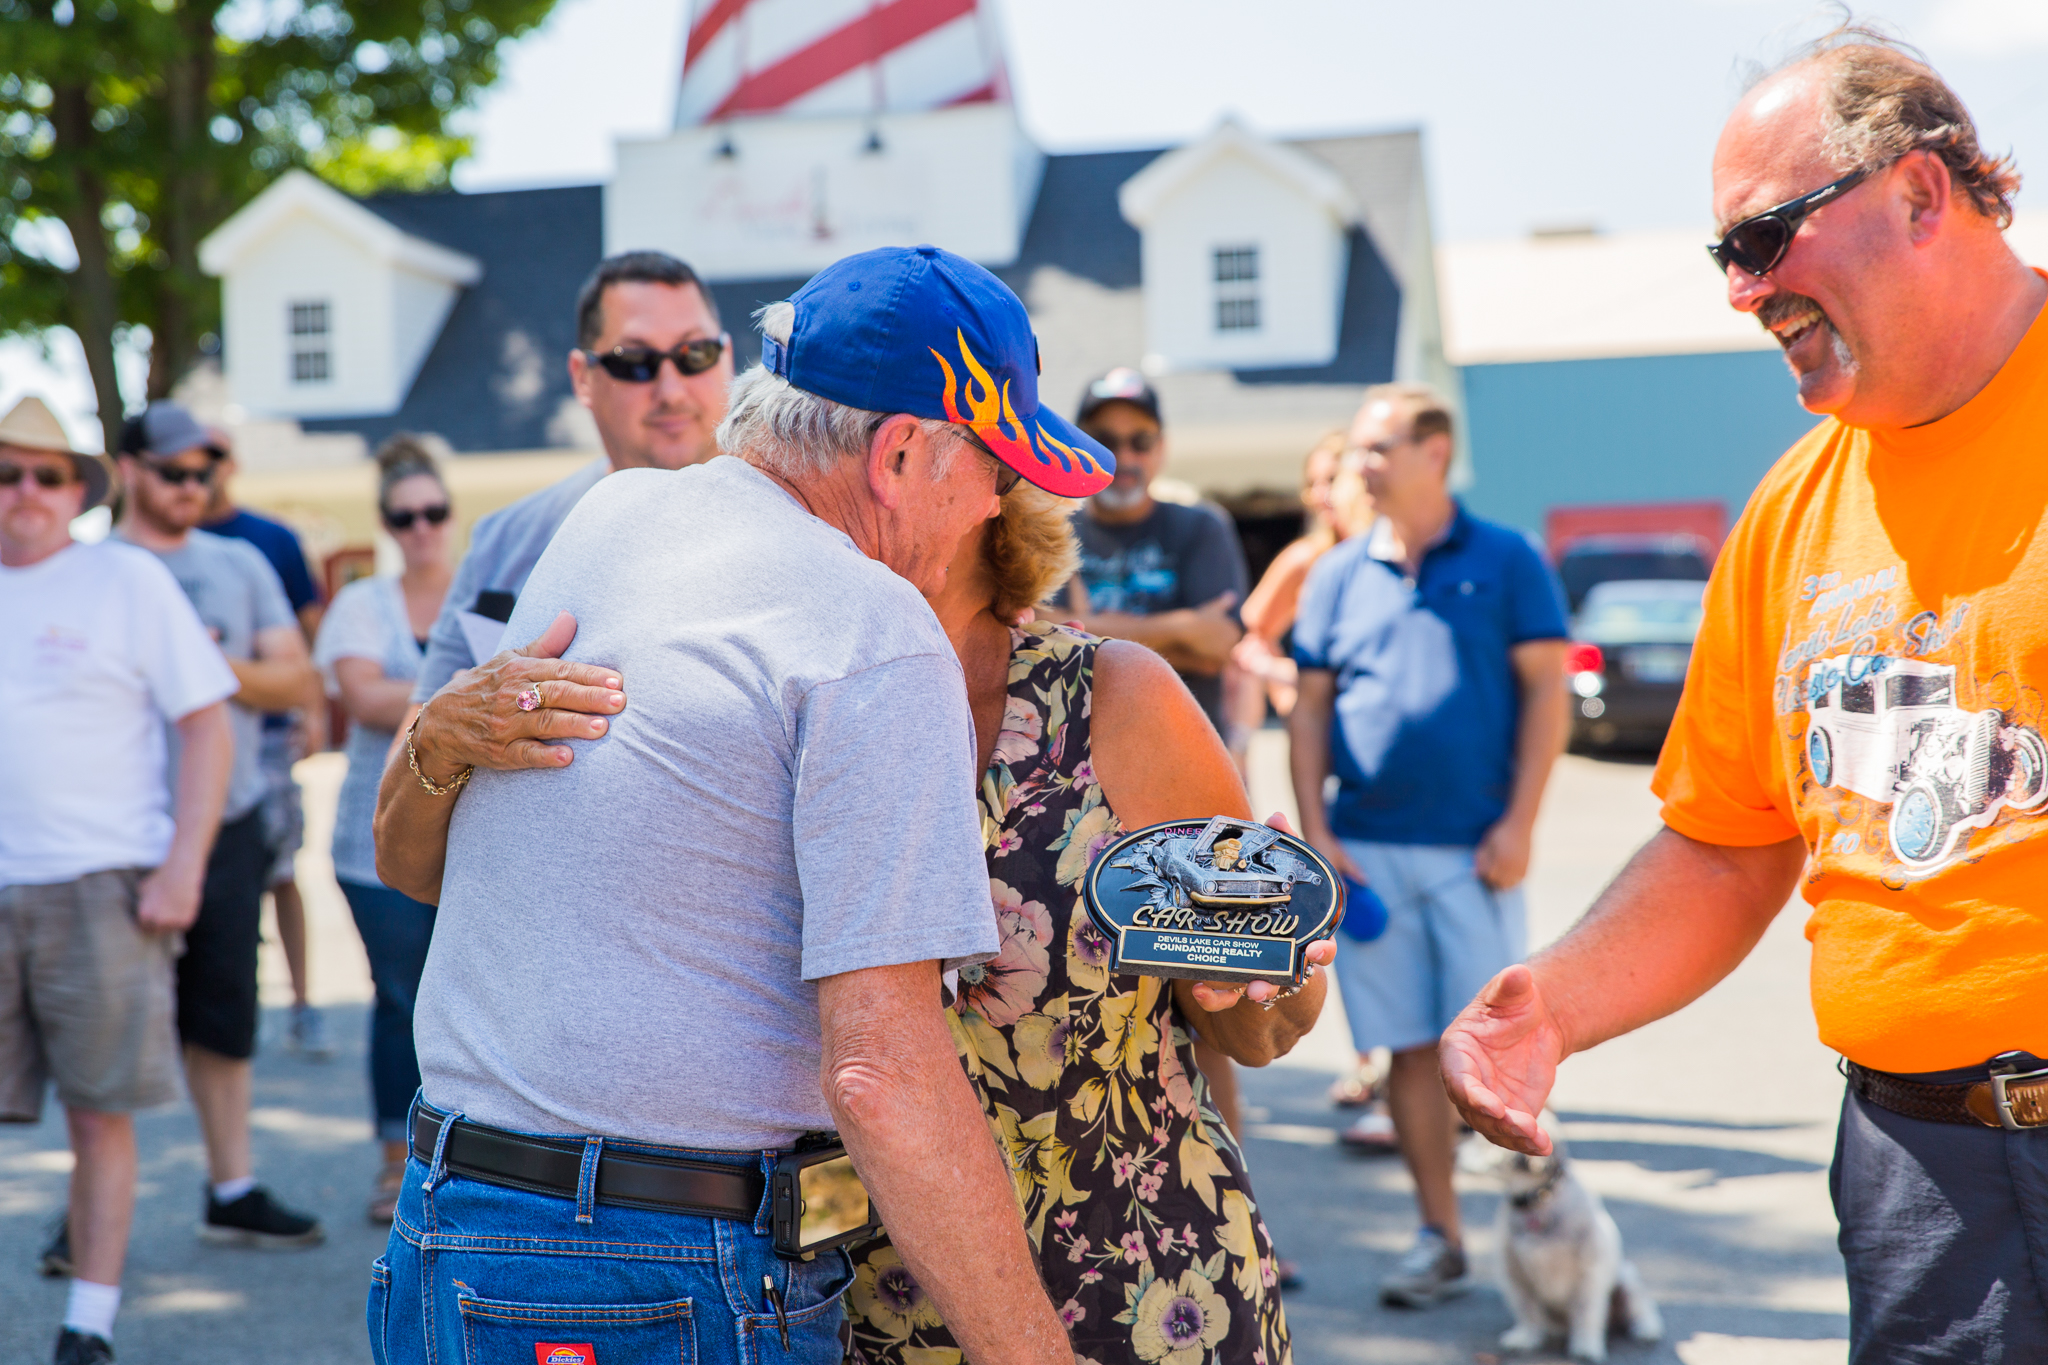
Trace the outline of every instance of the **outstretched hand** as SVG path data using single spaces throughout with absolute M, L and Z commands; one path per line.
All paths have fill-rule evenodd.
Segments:
M 566 767 L 574 753 L 562 740 L 598 738 L 608 731 L 608 717 L 624 710 L 625 698 L 618 670 L 559 659 L 575 638 L 577 623 L 565 610 L 534 640 L 520 649 L 501 652 L 477 667 L 460 673 L 424 705 L 414 740 L 421 764 L 450 773 L 469 765 L 490 770 Z M 539 706 L 521 710 L 518 697 L 538 688 Z
M 1498 974 L 1456 1018 L 1441 1039 L 1439 1054 L 1446 1091 L 1468 1124 L 1496 1145 L 1533 1155 L 1549 1154 L 1551 1142 L 1536 1119 L 1547 1102 L 1557 1068 L 1567 1051 L 1563 1030 L 1543 999 L 1533 972 L 1525 965 L 1515 964 Z

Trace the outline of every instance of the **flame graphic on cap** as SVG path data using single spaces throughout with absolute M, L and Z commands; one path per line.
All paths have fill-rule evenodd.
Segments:
M 971 427 L 1001 460 L 1024 473 L 1026 457 L 1049 470 L 1056 464 L 1063 473 L 1092 481 L 1106 481 L 1108 477 L 1095 457 L 1055 438 L 1039 424 L 1027 425 L 1018 418 L 1009 400 L 1009 380 L 999 386 L 965 340 L 964 331 L 956 327 L 956 338 L 967 377 L 963 382 L 945 356 L 934 348 L 928 348 L 943 370 L 945 385 L 942 397 L 948 420 Z

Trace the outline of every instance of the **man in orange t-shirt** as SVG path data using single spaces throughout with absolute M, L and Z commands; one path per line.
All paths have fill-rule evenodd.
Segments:
M 1753 87 L 1730 117 L 1714 156 L 1714 199 L 1731 306 L 1756 315 L 1781 343 L 1805 407 L 1828 418 L 1780 460 L 1753 495 L 1714 572 L 1684 698 L 1653 781 L 1666 823 L 1560 943 L 1496 977 L 1443 1037 L 1445 1083 L 1469 1122 L 1496 1142 L 1534 1154 L 1550 1147 L 1535 1121 L 1563 1057 L 1681 1008 L 1735 967 L 1798 885 L 1811 905 L 1812 995 L 1823 1041 L 1846 1056 L 1849 1074 L 1833 1181 L 1850 1290 L 1852 1362 L 2048 1358 L 2048 645 L 2048 280 L 2023 266 L 2002 239 L 2018 174 L 1982 152 L 1962 102 L 1914 55 L 1864 31 L 1835 33 Z

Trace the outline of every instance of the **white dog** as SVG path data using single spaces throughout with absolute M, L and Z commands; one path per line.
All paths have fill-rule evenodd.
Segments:
M 1552 1131 L 1553 1154 L 1535 1158 L 1493 1147 L 1474 1136 L 1459 1163 L 1469 1171 L 1494 1175 L 1506 1187 L 1496 1224 L 1500 1256 L 1499 1284 L 1515 1315 L 1517 1323 L 1499 1338 L 1507 1351 L 1535 1351 L 1561 1334 L 1575 1360 L 1605 1361 L 1609 1331 L 1625 1331 L 1634 1341 L 1653 1342 L 1662 1336 L 1661 1316 L 1634 1267 L 1623 1256 L 1619 1229 L 1596 1194 L 1572 1174 L 1562 1139 Z

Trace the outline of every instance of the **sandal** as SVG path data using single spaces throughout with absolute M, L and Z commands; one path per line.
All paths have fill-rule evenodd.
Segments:
M 394 1222 L 396 1205 L 402 1189 L 405 1171 L 405 1163 L 386 1163 L 380 1170 L 366 1211 L 368 1219 L 375 1224 L 388 1225 Z
M 1352 1071 L 1332 1084 L 1328 1093 L 1329 1102 L 1337 1108 L 1359 1108 L 1371 1103 L 1378 1092 L 1382 1077 L 1375 1068 L 1361 1064 L 1354 1067 Z

